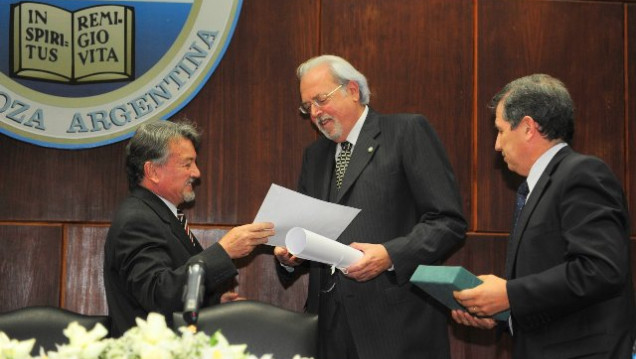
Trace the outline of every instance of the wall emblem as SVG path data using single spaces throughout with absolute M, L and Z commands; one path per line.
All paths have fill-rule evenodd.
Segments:
M 151 119 L 166 119 L 186 105 L 198 92 L 218 65 L 231 39 L 240 11 L 242 0 L 150 0 L 104 1 L 86 0 L 22 1 L 0 0 L 0 132 L 14 138 L 45 147 L 77 149 L 101 146 L 129 138 L 140 124 Z

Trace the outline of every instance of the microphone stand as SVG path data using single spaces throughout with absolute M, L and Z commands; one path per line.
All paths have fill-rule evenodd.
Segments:
M 198 262 L 191 263 L 188 268 L 188 277 L 186 285 L 184 286 L 183 299 L 184 302 L 183 317 L 190 330 L 197 331 L 197 324 L 200 306 L 202 302 L 205 289 L 204 283 L 205 275 L 205 270 L 202 261 L 196 261 Z

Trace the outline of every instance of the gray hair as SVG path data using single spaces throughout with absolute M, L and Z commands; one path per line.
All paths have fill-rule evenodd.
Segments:
M 533 74 L 515 80 L 509 83 L 491 99 L 489 108 L 494 112 L 501 101 L 503 108 L 503 119 L 511 124 L 511 128 L 515 129 L 524 116 L 530 116 L 539 126 L 540 133 L 549 140 L 560 139 L 568 143 L 572 140 L 574 132 L 574 105 L 568 90 L 560 80 L 545 74 Z
M 370 91 L 366 77 L 356 69 L 348 62 L 343 58 L 333 55 L 322 55 L 320 56 L 314 57 L 301 64 L 297 69 L 297 75 L 299 80 L 310 70 L 320 65 L 327 64 L 334 79 L 334 80 L 340 84 L 345 84 L 350 81 L 354 81 L 359 85 L 360 103 L 364 105 L 368 105 L 370 100 Z
M 167 160 L 169 155 L 169 143 L 173 140 L 181 138 L 185 138 L 191 141 L 196 150 L 200 143 L 200 134 L 195 125 L 186 120 L 181 122 L 159 121 L 153 120 L 144 123 L 139 127 L 134 135 L 126 146 L 126 169 L 129 187 L 131 190 L 140 184 L 144 176 L 144 166 L 145 162 L 150 161 L 158 165 L 164 164 Z

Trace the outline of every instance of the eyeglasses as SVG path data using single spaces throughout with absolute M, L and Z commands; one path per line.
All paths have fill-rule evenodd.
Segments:
M 309 115 L 311 111 L 312 104 L 317 107 L 321 107 L 325 105 L 333 94 L 345 84 L 341 84 L 330 92 L 326 94 L 320 94 L 311 99 L 311 101 L 305 102 L 300 105 L 299 110 L 303 115 Z

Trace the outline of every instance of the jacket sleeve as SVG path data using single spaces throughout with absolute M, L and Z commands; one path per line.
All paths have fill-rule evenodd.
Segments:
M 136 211 L 129 216 L 118 235 L 115 251 L 120 272 L 120 276 L 125 279 L 127 289 L 143 307 L 147 312 L 156 311 L 168 315 L 183 308 L 182 296 L 184 286 L 187 280 L 187 270 L 190 263 L 200 260 L 204 263 L 206 274 L 205 278 L 206 294 L 211 295 L 218 286 L 234 276 L 237 272 L 233 263 L 220 245 L 215 244 L 202 252 L 192 257 L 183 247 L 167 226 L 159 226 L 155 218 L 148 218 L 151 214 L 140 211 Z
M 451 166 L 440 140 L 424 116 L 414 116 L 409 119 L 398 140 L 403 169 L 420 218 L 410 231 L 403 236 L 395 238 L 384 243 L 393 262 L 397 281 L 402 284 L 407 282 L 419 264 L 437 264 L 464 241 L 467 224 L 464 218 L 459 191 Z

